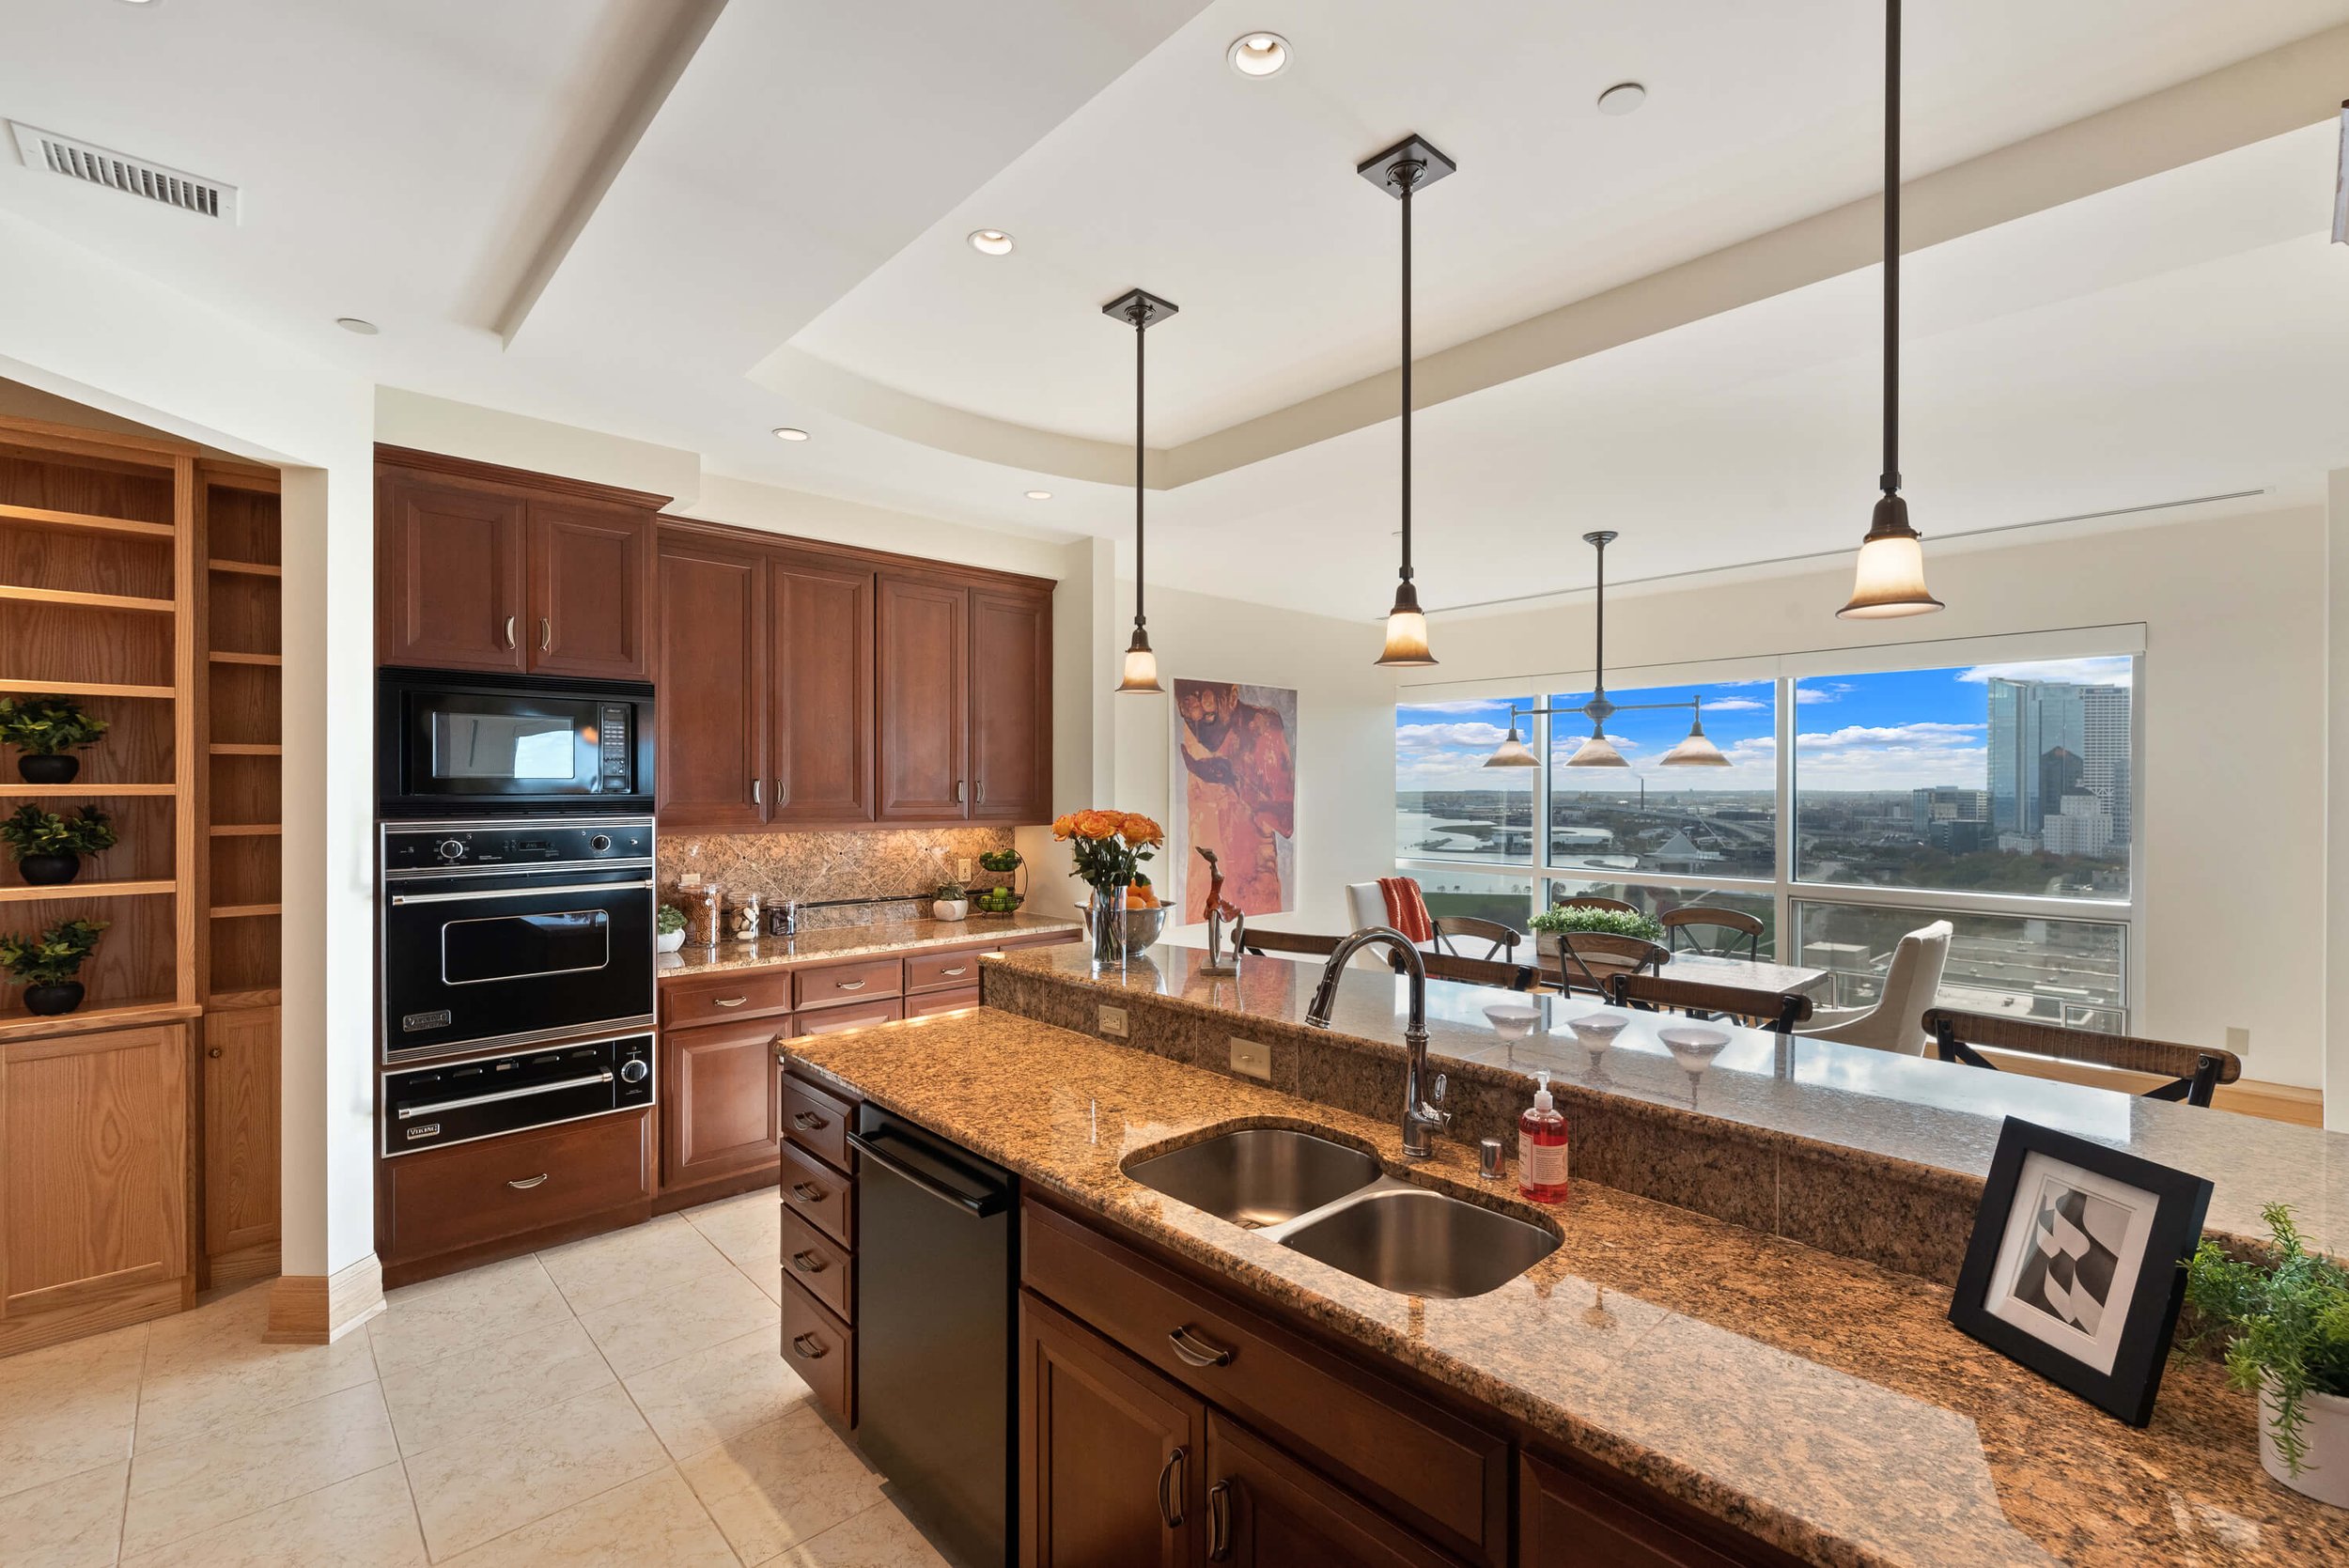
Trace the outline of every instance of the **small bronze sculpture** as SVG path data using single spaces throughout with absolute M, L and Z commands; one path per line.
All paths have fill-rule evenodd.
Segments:
M 1215 850 L 1200 846 L 1196 852 L 1208 863 L 1211 875 L 1205 910 L 1207 928 L 1207 960 L 1197 971 L 1205 976 L 1237 975 L 1246 918 L 1237 906 L 1225 899 L 1222 893 L 1224 878 Z M 1225 962 L 1221 950 L 1223 924 L 1228 919 L 1232 924 L 1232 949 L 1229 963 Z

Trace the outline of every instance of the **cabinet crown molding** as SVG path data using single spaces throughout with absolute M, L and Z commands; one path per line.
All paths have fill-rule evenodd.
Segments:
M 504 466 L 463 458 L 377 442 L 374 450 L 377 465 L 441 474 L 477 483 L 504 486 L 656 511 L 673 502 L 674 497 L 549 474 Z

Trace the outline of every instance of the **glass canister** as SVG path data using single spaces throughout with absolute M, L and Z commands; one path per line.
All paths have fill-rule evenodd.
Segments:
M 680 890 L 680 896 L 687 917 L 687 940 L 690 945 L 702 948 L 716 947 L 723 931 L 722 890 L 714 883 L 705 883 L 698 886 Z
M 731 907 L 727 924 L 731 939 L 737 940 L 756 940 L 761 934 L 761 896 L 754 889 L 742 893 Z

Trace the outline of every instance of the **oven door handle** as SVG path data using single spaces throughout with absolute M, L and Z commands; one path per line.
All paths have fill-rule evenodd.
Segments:
M 582 894 L 598 893 L 650 890 L 655 884 L 650 878 L 635 881 L 569 884 L 543 887 L 521 887 L 464 892 L 393 894 L 389 902 L 396 907 L 412 904 L 478 901 L 488 899 Z
M 396 1107 L 396 1119 L 404 1120 L 458 1109 L 506 1101 L 582 1087 L 610 1083 L 615 1075 L 606 1067 L 595 1073 L 542 1084 L 521 1087 L 475 1095 L 418 1105 Z

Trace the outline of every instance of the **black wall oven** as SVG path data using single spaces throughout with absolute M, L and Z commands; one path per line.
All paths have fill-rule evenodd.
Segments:
M 649 814 L 654 808 L 653 688 L 647 684 L 391 669 L 379 673 L 377 748 L 381 811 L 385 817 L 584 811 Z
M 578 1042 L 505 1055 L 442 1062 L 386 1072 L 383 1079 L 382 1153 L 387 1157 L 651 1105 L 654 1099 L 653 1036 L 641 1034 L 615 1039 Z
M 393 821 L 381 827 L 381 1056 L 386 1064 L 559 1040 L 593 1032 L 615 1035 L 652 1028 L 655 994 L 653 827 L 649 817 L 574 817 Z

